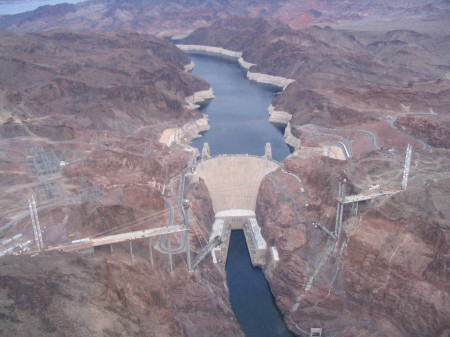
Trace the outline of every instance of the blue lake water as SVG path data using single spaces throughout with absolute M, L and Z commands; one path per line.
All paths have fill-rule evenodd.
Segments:
M 41 6 L 48 5 L 54 5 L 60 3 L 76 3 L 84 0 L 40 0 L 42 1 L 37 1 L 18 3 L 11 3 L 7 1 L 0 1 L 0 15 L 13 14 L 21 13 L 22 12 L 31 11 Z
M 272 88 L 247 80 L 244 70 L 239 67 L 236 61 L 228 60 L 221 58 L 199 55 L 189 55 L 195 64 L 193 73 L 206 80 L 214 90 L 215 98 L 200 110 L 208 115 L 211 129 L 205 133 L 203 137 L 195 140 L 192 144 L 201 150 L 204 142 L 209 142 L 212 155 L 227 154 L 244 154 L 263 155 L 266 141 L 272 144 L 273 159 L 281 161 L 290 154 L 290 150 L 283 138 L 284 129 L 268 123 L 268 108 L 277 92 Z
M 285 143 L 283 137 L 283 129 L 269 123 L 267 109 L 276 94 L 274 89 L 263 85 L 248 81 L 245 76 L 245 72 L 238 66 L 237 62 L 221 58 L 199 55 L 189 55 L 195 64 L 193 73 L 206 80 L 212 87 L 216 97 L 200 110 L 204 113 L 208 114 L 211 128 L 203 137 L 194 141 L 192 145 L 198 147 L 201 151 L 204 141 L 209 143 L 212 155 L 246 153 L 257 155 L 263 155 L 266 141 L 272 144 L 273 156 L 275 160 L 281 161 L 290 153 L 290 149 Z M 242 230 L 232 231 L 226 267 L 228 285 L 230 293 L 230 301 L 236 317 L 247 337 L 291 337 L 294 335 L 288 331 L 276 306 L 268 284 L 261 269 L 252 266 L 244 235 Z

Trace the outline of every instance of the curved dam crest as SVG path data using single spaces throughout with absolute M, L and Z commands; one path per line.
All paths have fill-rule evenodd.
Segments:
M 216 157 L 200 162 L 196 167 L 196 176 L 203 179 L 208 188 L 213 204 L 213 208 L 215 213 L 228 210 L 237 209 L 242 209 L 255 211 L 256 203 L 259 187 L 263 178 L 269 173 L 274 171 L 280 167 L 280 164 L 274 161 L 255 156 L 239 155 L 229 155 Z
M 208 189 L 212 201 L 215 214 L 215 220 L 210 237 L 210 243 L 219 235 L 223 242 L 220 246 L 212 251 L 213 262 L 225 265 L 227 260 L 231 230 L 243 230 L 251 261 L 253 266 L 262 266 L 266 264 L 267 246 L 256 219 L 255 209 L 259 188 L 263 178 L 269 173 L 280 168 L 280 164 L 268 158 L 245 155 L 225 155 L 202 161 L 196 165 L 195 173 L 191 177 L 191 181 L 197 181 L 202 178 Z

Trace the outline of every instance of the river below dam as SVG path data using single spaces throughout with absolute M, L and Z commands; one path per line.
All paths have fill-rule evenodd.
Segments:
M 241 69 L 236 61 L 218 57 L 190 54 L 190 58 L 196 64 L 192 72 L 207 81 L 213 87 L 215 98 L 199 110 L 208 115 L 211 129 L 205 133 L 202 138 L 197 139 L 191 144 L 201 150 L 204 143 L 208 141 L 212 156 L 223 154 L 249 154 L 263 156 L 266 142 L 271 142 L 274 160 L 281 161 L 291 152 L 283 137 L 284 128 L 268 123 L 268 107 L 273 99 L 277 92 L 274 88 L 249 81 L 245 76 L 245 71 Z M 292 333 L 287 330 L 264 275 L 261 269 L 252 266 L 244 236 L 241 230 L 232 231 L 226 268 L 228 286 L 230 293 L 230 301 L 236 317 L 247 337 L 293 337 Z

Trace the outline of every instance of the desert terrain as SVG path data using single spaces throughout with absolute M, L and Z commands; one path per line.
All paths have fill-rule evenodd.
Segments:
M 198 154 L 188 144 L 208 127 L 207 120 L 193 105 L 210 96 L 208 83 L 189 73 L 189 57 L 172 43 L 148 33 L 175 38 L 178 44 L 211 46 L 242 53 L 250 72 L 293 80 L 275 98 L 269 111 L 277 112 L 286 128 L 285 139 L 294 149 L 278 171 L 267 175 L 260 187 L 256 214 L 267 244 L 278 247 L 281 261 L 268 263 L 263 269 L 288 328 L 297 336 L 307 335 L 311 326 L 323 327 L 325 336 L 447 336 L 450 330 L 448 266 L 450 171 L 450 40 L 447 33 L 449 6 L 447 1 L 383 1 L 355 3 L 336 1 L 249 1 L 248 5 L 238 1 L 93 1 L 42 7 L 32 12 L 0 17 L 0 170 L 0 243 L 21 234 L 19 238 L 2 246 L 0 250 L 16 247 L 0 258 L 0 336 L 212 336 L 244 336 L 231 310 L 225 272 L 207 257 L 195 272 L 189 273 L 184 253 L 173 254 L 171 272 L 164 239 L 154 240 L 151 260 L 147 240 L 133 240 L 133 255 L 127 242 L 96 248 L 94 254 L 65 253 L 56 248 L 82 239 L 183 223 L 179 176 Z M 201 182 L 186 186 L 183 196 L 189 200 L 190 242 L 194 256 L 206 245 L 215 218 L 207 187 Z M 349 205 L 344 208 L 342 234 L 333 238 L 315 224 L 334 232 L 338 183 L 345 180 L 347 195 L 385 190 L 396 193 L 360 203 L 357 211 Z M 46 252 L 37 254 L 28 206 L 30 195 L 35 195 Z M 413 146 L 408 187 L 401 189 L 406 145 Z M 183 233 L 171 234 L 172 246 L 183 247 Z

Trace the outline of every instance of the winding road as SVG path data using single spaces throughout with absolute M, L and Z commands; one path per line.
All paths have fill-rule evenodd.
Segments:
M 417 141 L 421 143 L 423 147 L 422 146 L 422 150 L 425 150 L 430 146 L 422 140 L 402 130 L 398 128 L 395 124 L 398 120 L 398 118 L 390 117 L 386 117 L 385 120 L 387 120 L 390 124 L 392 128 L 401 133 L 407 136 L 412 138 Z M 409 114 L 404 114 L 407 115 Z
M 331 128 L 323 127 L 313 124 L 302 125 L 299 129 L 302 130 L 307 130 L 311 133 L 306 138 L 312 138 L 318 136 L 324 136 L 337 138 L 342 140 L 346 142 L 350 142 L 350 146 L 348 146 L 348 152 L 344 143 L 340 142 L 336 142 L 339 146 L 343 145 L 347 157 L 353 156 L 352 149 L 352 142 L 355 141 L 351 138 L 326 132 L 317 132 L 311 130 L 329 130 L 348 131 L 359 132 L 364 133 L 367 138 L 374 147 L 376 149 L 382 149 L 377 142 L 377 136 L 374 132 L 366 130 L 360 129 L 352 129 L 336 127 L 337 128 Z M 406 116 L 425 116 L 449 119 L 450 121 L 450 116 L 445 116 L 432 113 L 405 113 L 398 116 L 398 118 L 387 116 L 380 119 L 388 121 L 392 128 L 394 130 L 404 135 L 409 137 L 422 144 L 422 150 L 426 150 L 429 146 L 426 142 L 421 139 L 416 137 L 413 135 L 402 130 L 395 125 L 399 117 Z
M 158 246 L 161 251 L 168 254 L 171 253 L 171 254 L 184 252 L 186 243 L 187 231 L 183 232 L 183 236 L 181 241 L 178 247 L 173 248 L 171 244 L 169 244 L 169 235 L 171 234 L 167 234 L 161 235 L 159 241 Z M 166 198 L 163 198 L 165 203 L 167 206 L 169 210 L 169 216 L 167 224 L 167 226 L 171 226 L 173 225 L 174 217 L 174 210 L 173 206 L 170 201 Z
M 169 242 L 169 235 L 161 235 L 157 246 L 161 252 L 168 254 L 172 254 L 181 253 L 185 251 L 187 243 L 189 231 L 184 231 L 182 235 L 182 239 L 178 247 L 173 248 Z M 179 186 L 177 202 L 178 205 L 183 218 L 183 222 L 186 227 L 188 227 L 189 221 L 187 213 L 186 213 L 183 205 L 185 178 L 185 173 L 192 167 L 188 164 L 180 177 L 180 181 Z M 172 204 L 167 198 L 163 198 L 165 203 L 169 209 L 168 227 L 172 225 L 174 220 L 174 209 Z

